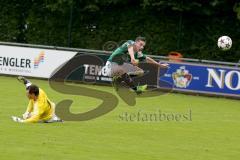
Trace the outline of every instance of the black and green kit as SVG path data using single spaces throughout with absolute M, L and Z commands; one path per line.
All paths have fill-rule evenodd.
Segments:
M 113 52 L 109 58 L 108 61 L 118 63 L 116 64 L 122 65 L 124 62 L 127 63 L 131 62 L 131 60 L 130 56 L 128 52 L 128 48 L 129 46 L 134 44 L 135 42 L 132 40 L 128 40 L 128 41 L 124 43 L 114 51 Z M 140 52 L 135 52 L 134 55 L 135 59 L 139 60 L 140 61 L 144 61 L 146 58 L 146 56 Z

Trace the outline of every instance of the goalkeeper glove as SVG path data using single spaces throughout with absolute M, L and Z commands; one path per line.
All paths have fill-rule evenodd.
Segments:
M 30 113 L 28 112 L 26 112 L 22 115 L 24 120 L 30 118 Z
M 15 116 L 12 116 L 12 120 L 16 122 L 20 122 L 20 123 L 24 121 L 20 118 Z

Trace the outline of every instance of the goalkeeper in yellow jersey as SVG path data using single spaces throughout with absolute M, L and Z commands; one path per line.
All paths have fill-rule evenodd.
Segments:
M 55 115 L 55 104 L 49 100 L 46 94 L 42 89 L 35 85 L 25 78 L 19 75 L 18 80 L 24 83 L 26 87 L 26 93 L 29 100 L 29 103 L 26 112 L 23 114 L 23 118 L 17 118 L 19 117 L 12 116 L 13 121 L 17 122 L 26 123 L 30 123 L 43 122 L 47 123 L 54 122 L 62 122 L 62 120 Z

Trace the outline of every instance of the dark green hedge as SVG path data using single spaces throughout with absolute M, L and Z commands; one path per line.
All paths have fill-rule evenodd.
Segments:
M 147 40 L 146 52 L 149 54 L 166 55 L 171 51 L 177 51 L 183 54 L 183 57 L 237 62 L 240 58 L 240 20 L 237 18 L 240 17 L 240 5 L 237 1 L 217 0 L 204 1 L 196 0 L 191 2 L 184 0 L 171 0 L 167 1 L 155 0 L 135 0 L 131 1 L 123 0 L 93 0 L 89 1 L 59 0 L 52 2 L 45 0 L 24 0 L 20 1 L 16 0 L 0 0 L 0 40 L 5 41 L 26 43 L 58 46 L 105 50 L 112 50 L 124 41 L 129 39 L 133 39 L 139 35 L 145 36 Z M 233 46 L 231 50 L 224 52 L 218 49 L 216 44 L 219 36 L 228 35 L 233 39 Z

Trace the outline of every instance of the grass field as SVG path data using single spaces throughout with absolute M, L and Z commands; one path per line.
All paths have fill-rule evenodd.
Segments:
M 77 160 L 81 159 L 88 160 L 165 160 L 236 160 L 240 158 L 240 108 L 239 101 L 221 98 L 212 98 L 179 94 L 168 94 L 150 98 L 138 98 L 136 106 L 130 107 L 120 100 L 118 106 L 111 112 L 105 115 L 89 121 L 83 121 L 79 122 L 67 121 L 63 123 L 41 124 L 22 124 L 13 122 L 10 117 L 13 115 L 20 116 L 25 111 L 28 101 L 25 95 L 24 87 L 17 81 L 15 77 L 8 77 L 0 76 L 0 91 L 1 95 L 0 108 L 0 160 L 8 159 L 37 160 L 49 159 L 50 160 Z M 64 95 L 56 92 L 50 88 L 47 81 L 34 79 L 33 82 L 37 84 L 47 92 L 49 98 L 56 103 L 66 98 L 72 98 L 74 101 L 71 111 L 75 113 L 88 111 L 102 101 L 82 96 L 74 96 Z M 179 121 L 154 121 L 150 122 L 142 121 L 127 121 L 120 118 L 123 113 L 136 114 L 139 112 L 150 113 L 154 113 L 160 110 L 165 113 L 186 114 L 191 110 L 191 119 Z M 90 86 L 102 90 L 115 94 L 111 87 L 97 86 Z

